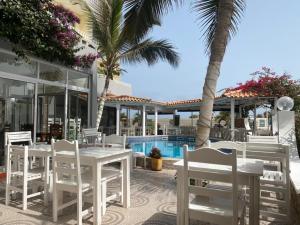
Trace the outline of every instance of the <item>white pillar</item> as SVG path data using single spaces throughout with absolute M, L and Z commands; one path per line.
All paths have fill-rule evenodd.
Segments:
M 253 127 L 254 131 L 254 135 L 256 135 L 257 126 L 256 125 L 256 119 L 257 115 L 256 108 L 257 107 L 255 103 L 254 108 L 255 106 L 254 111 L 254 122 Z
M 235 99 L 232 98 L 231 101 L 231 137 L 232 141 L 234 141 L 235 131 L 234 133 L 235 125 Z
M 120 135 L 120 106 L 118 103 L 116 106 L 116 135 Z
M 154 131 L 154 135 L 157 136 L 158 122 L 158 110 L 156 106 L 155 108 L 155 115 L 154 113 L 155 117 Z
M 146 136 L 146 107 L 147 106 L 143 105 L 142 114 L 142 136 Z

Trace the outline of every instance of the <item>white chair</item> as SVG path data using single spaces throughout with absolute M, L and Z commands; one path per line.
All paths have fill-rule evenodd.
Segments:
M 261 207 L 260 214 L 264 216 L 277 219 L 281 221 L 287 222 L 290 218 L 290 200 L 291 196 L 290 189 L 290 179 L 289 156 L 289 146 L 281 144 L 260 143 L 256 143 L 246 142 L 246 157 L 264 160 L 264 166 L 265 164 L 263 176 L 260 180 L 261 198 L 260 196 Z M 270 164 L 270 162 L 274 162 L 281 165 L 281 170 L 274 171 L 267 168 Z M 267 206 L 271 204 L 275 205 L 282 210 L 277 212 L 272 210 Z
M 103 146 L 118 147 L 122 147 L 124 150 L 126 146 L 126 137 L 125 135 L 121 136 L 115 135 L 106 136 L 104 133 L 103 138 Z M 146 160 L 147 158 L 145 154 L 141 152 L 133 152 L 132 155 L 132 167 L 136 167 L 137 158 L 142 158 L 144 162 L 144 168 L 146 168 Z
M 113 134 L 114 135 L 105 136 L 107 135 L 103 134 L 103 139 L 102 141 L 103 147 L 119 147 L 125 149 L 126 145 L 126 135 L 121 136 Z
M 277 144 L 278 142 L 278 136 L 261 136 L 247 135 L 247 142 L 256 143 L 264 143 Z M 264 161 L 264 166 L 267 167 L 272 167 L 276 168 L 277 171 L 280 171 L 281 169 L 281 164 L 280 162 L 272 161 Z
M 33 144 L 31 135 L 31 131 L 23 131 L 19 132 L 5 132 L 4 139 L 4 146 L 6 146 L 6 147 L 13 144 L 23 144 L 25 143 L 30 146 L 31 145 Z M 30 167 L 32 170 L 33 163 L 35 159 L 34 158 L 30 158 L 29 161 Z M 16 161 L 14 166 L 17 166 L 17 161 Z
M 53 178 L 53 221 L 57 223 L 58 217 L 58 212 L 63 209 L 77 203 L 77 224 L 82 225 L 82 217 L 88 212 L 87 210 L 83 211 L 83 193 L 87 193 L 88 191 L 92 189 L 92 182 L 85 177 L 82 177 L 81 173 L 80 164 L 80 158 L 79 154 L 78 141 L 74 141 L 73 143 L 63 140 L 56 142 L 52 138 L 52 156 Z M 73 200 L 63 204 L 63 191 L 77 194 L 77 198 Z
M 209 148 L 203 148 L 193 151 L 188 151 L 188 146 L 184 145 L 184 185 L 185 225 L 190 225 L 189 219 L 199 220 L 216 224 L 222 224 L 227 225 L 232 224 L 236 225 L 239 223 L 244 225 L 245 213 L 245 202 L 238 199 L 239 186 L 237 182 L 237 166 L 236 151 L 233 149 L 231 154 L 227 154 L 215 149 Z M 227 189 L 223 189 L 223 184 L 220 189 L 217 185 L 192 185 L 190 181 L 192 179 L 203 179 L 207 180 L 211 183 L 214 182 L 226 184 Z M 192 164 L 196 164 L 198 163 L 204 163 L 206 169 L 195 169 Z M 224 167 L 229 169 L 224 171 Z
M 112 168 L 112 167 L 108 165 L 107 167 L 103 167 L 102 172 L 103 175 L 107 177 L 107 179 L 102 179 L 101 183 L 102 187 L 102 214 L 105 214 L 107 202 L 118 198 L 122 199 L 121 196 L 123 192 L 123 190 L 119 190 L 121 191 L 116 193 L 109 195 L 111 196 L 107 196 L 107 183 L 116 179 L 123 179 L 123 174 L 121 170 L 120 169 Z M 107 149 L 109 151 L 109 147 L 116 148 L 121 148 L 125 151 L 126 143 L 126 135 L 121 136 L 115 135 L 105 136 L 107 135 L 103 134 L 102 141 L 103 148 Z M 122 184 L 121 187 L 122 189 Z
M 29 155 L 28 150 L 28 146 L 20 146 L 8 145 L 6 155 L 6 170 L 7 174 L 6 179 L 6 193 L 5 204 L 8 205 L 10 200 L 10 194 L 17 192 L 22 193 L 23 197 L 22 202 L 23 200 L 23 210 L 27 210 L 27 203 L 28 199 L 42 194 L 46 191 L 46 187 L 44 187 L 44 191 L 40 192 L 35 192 L 36 189 L 32 188 L 33 183 L 39 182 L 39 185 L 43 185 L 44 183 L 42 179 L 44 172 L 44 168 L 29 169 L 29 161 L 28 159 Z M 18 164 L 16 167 L 12 167 L 13 163 L 16 163 L 15 159 L 18 159 Z M 27 193 L 31 187 L 33 193 L 29 194 Z
M 99 133 L 97 128 L 89 128 L 87 129 L 82 129 L 82 142 L 88 144 L 101 144 L 101 133 L 100 131 Z

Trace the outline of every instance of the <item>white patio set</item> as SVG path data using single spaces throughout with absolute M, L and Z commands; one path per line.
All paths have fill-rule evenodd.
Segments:
M 174 165 L 177 171 L 177 211 L 176 216 L 178 225 L 195 224 L 190 221 L 196 220 L 218 224 L 244 224 L 259 225 L 262 217 L 271 217 L 287 223 L 291 218 L 290 207 L 289 152 L 289 146 L 278 143 L 277 136 L 248 136 L 248 142 L 236 142 L 222 141 L 209 143 L 208 147 L 195 150 L 188 150 L 188 146 L 184 144 L 184 159 L 178 161 Z M 9 132 L 5 134 L 6 158 L 5 204 L 9 205 L 12 198 L 16 196 L 18 192 L 22 194 L 22 209 L 27 210 L 28 199 L 42 195 L 45 206 L 52 207 L 52 215 L 54 223 L 59 223 L 60 217 L 64 208 L 77 204 L 77 224 L 83 224 L 83 217 L 88 214 L 93 214 L 93 224 L 102 224 L 102 219 L 106 212 L 108 201 L 116 200 L 125 208 L 130 208 L 130 181 L 132 150 L 126 148 L 126 136 L 119 136 L 115 135 L 107 136 L 103 135 L 95 129 L 83 129 L 81 143 L 64 140 L 52 140 L 51 144 L 42 144 L 32 143 L 31 132 Z M 108 182 L 119 180 L 121 189 L 113 193 L 107 191 Z

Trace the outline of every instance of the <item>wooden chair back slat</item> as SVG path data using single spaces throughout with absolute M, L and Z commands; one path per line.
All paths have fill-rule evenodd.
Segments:
M 22 131 L 20 132 L 6 132 L 5 135 L 4 142 L 5 146 L 9 144 L 12 144 L 24 142 L 28 142 L 29 145 L 32 145 L 32 142 L 31 131 Z
M 233 194 L 232 191 L 233 190 L 224 190 L 220 188 L 210 188 L 199 186 L 189 186 L 189 193 L 192 193 L 198 196 L 203 196 L 210 197 L 212 196 L 227 199 L 231 199 Z
M 193 179 L 197 179 L 201 180 L 202 179 L 207 180 L 211 180 L 219 182 L 227 183 L 231 183 L 232 181 L 232 173 L 221 173 L 221 171 L 217 172 L 217 171 L 213 173 L 214 172 L 209 172 L 193 170 L 189 170 L 187 176 L 188 174 L 188 177 Z
M 270 143 L 277 144 L 278 142 L 278 136 L 259 136 L 247 135 L 247 142 L 263 143 Z
M 209 147 L 220 150 L 225 149 L 235 149 L 237 152 L 237 156 L 245 158 L 246 154 L 246 146 L 245 142 L 241 142 L 223 141 L 219 141 L 215 142 L 211 142 Z
M 192 151 L 188 151 L 186 155 L 186 161 L 193 162 L 205 163 L 212 164 L 228 165 L 232 165 L 233 161 L 231 154 L 227 154 L 219 150 L 211 148 L 202 148 Z

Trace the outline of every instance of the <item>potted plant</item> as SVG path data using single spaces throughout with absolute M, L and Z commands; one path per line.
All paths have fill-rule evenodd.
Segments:
M 151 156 L 151 166 L 152 170 L 157 171 L 161 171 L 162 169 L 162 157 L 161 152 L 157 147 L 153 147 L 149 155 L 150 158 Z

